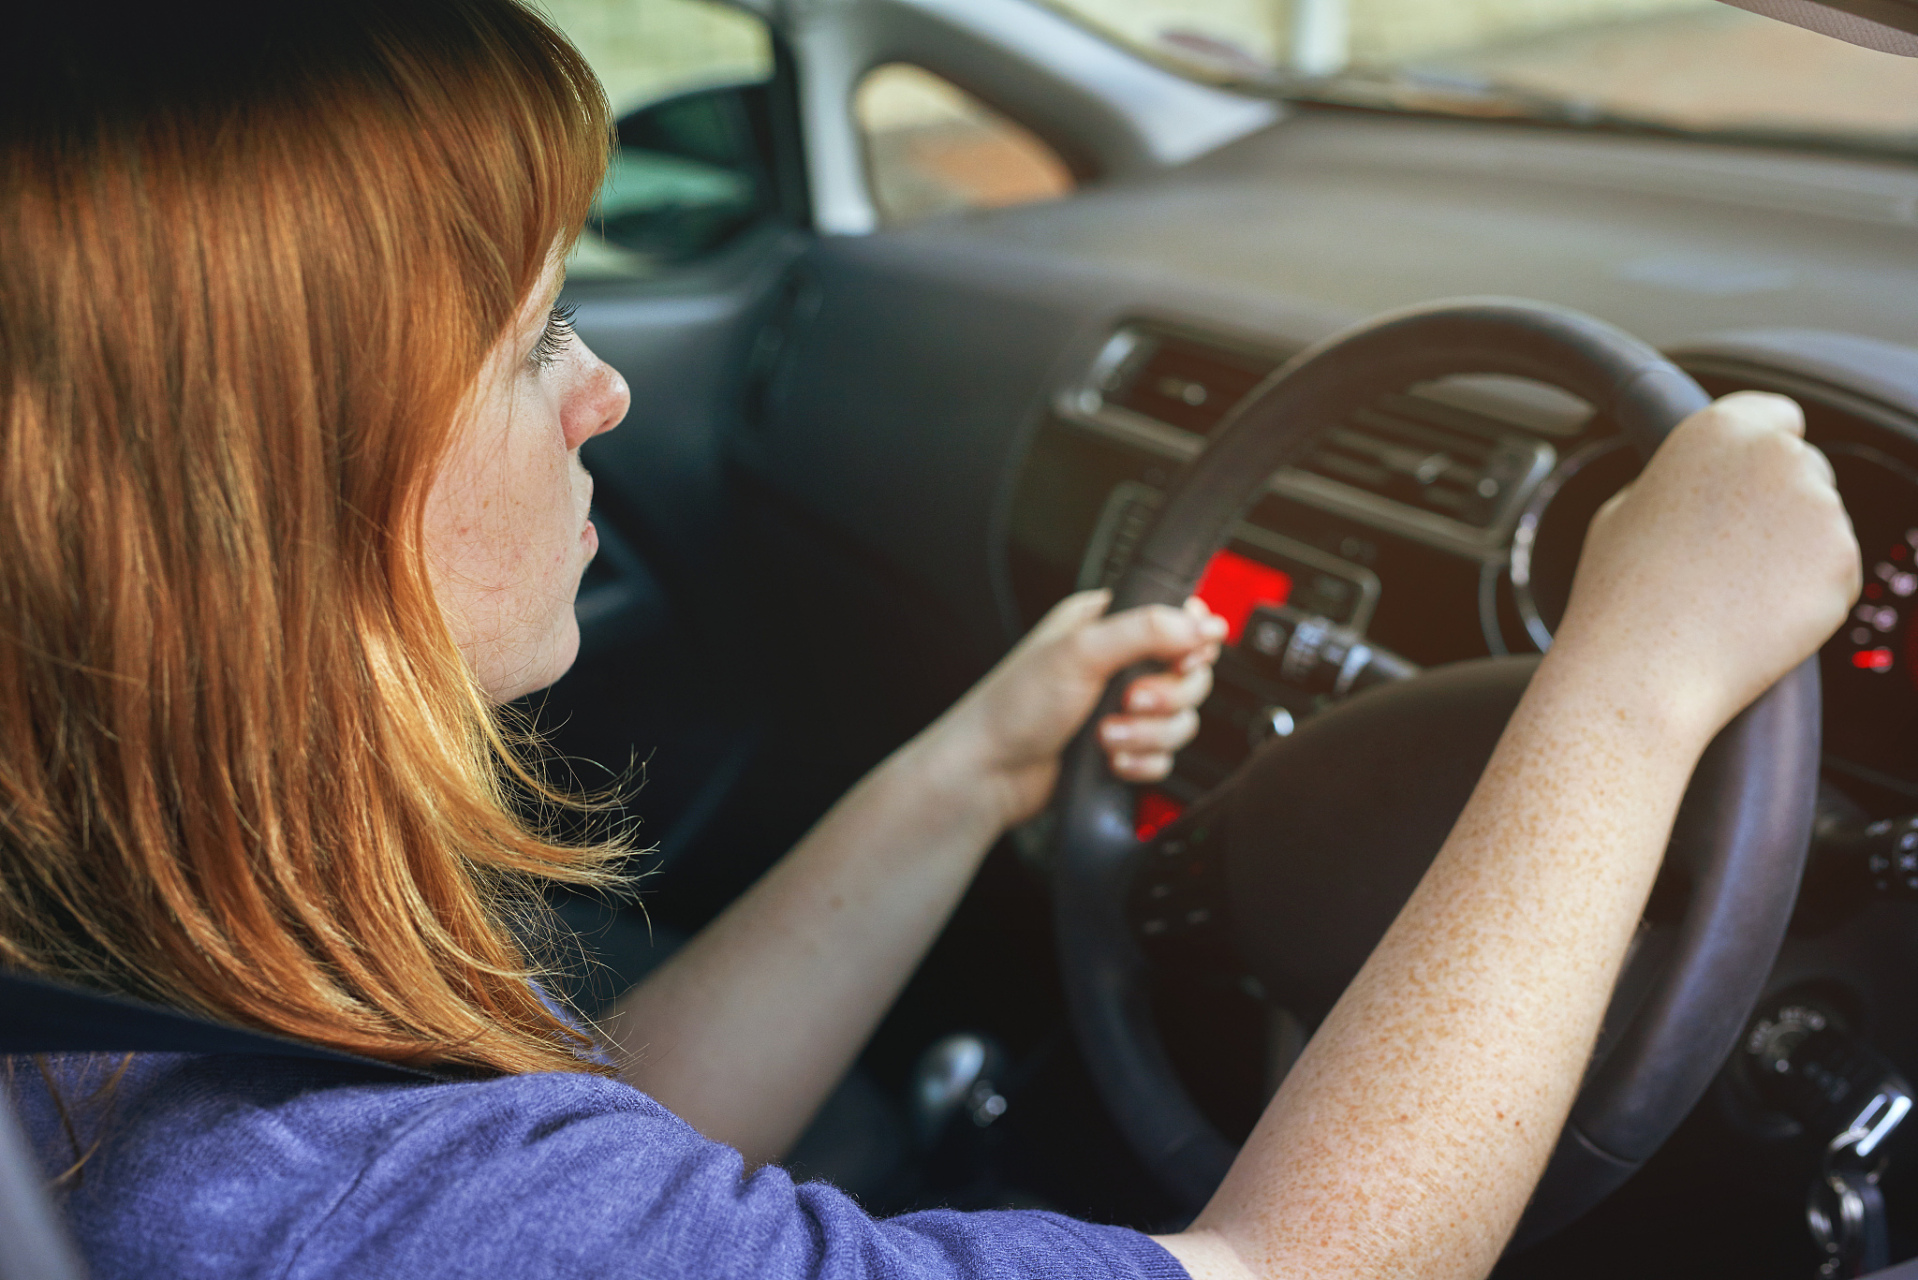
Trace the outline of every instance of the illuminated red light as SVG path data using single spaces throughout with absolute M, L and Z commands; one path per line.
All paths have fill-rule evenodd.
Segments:
M 1140 842 L 1148 841 L 1178 818 L 1184 812 L 1184 805 L 1166 793 L 1153 789 L 1146 789 L 1139 793 L 1135 813 L 1135 835 Z
M 1283 604 L 1289 596 L 1292 583 L 1289 574 L 1231 551 L 1220 551 L 1210 561 L 1194 593 L 1215 613 L 1224 618 L 1228 625 L 1227 644 L 1237 645 L 1252 612 L 1260 606 Z
M 1891 669 L 1894 659 L 1892 649 L 1885 647 L 1857 651 L 1852 654 L 1853 666 L 1859 669 L 1881 673 Z

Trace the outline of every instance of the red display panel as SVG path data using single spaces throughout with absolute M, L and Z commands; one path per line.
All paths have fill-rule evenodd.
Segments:
M 1260 606 L 1284 604 L 1289 596 L 1292 580 L 1288 574 L 1245 556 L 1222 550 L 1212 558 L 1193 593 L 1228 623 L 1227 644 L 1237 645 L 1252 612 Z

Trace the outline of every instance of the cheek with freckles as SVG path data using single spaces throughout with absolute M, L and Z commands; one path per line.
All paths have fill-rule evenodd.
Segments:
M 563 443 L 555 413 L 539 396 L 517 395 L 482 399 L 466 423 L 428 499 L 426 518 L 429 557 L 435 589 L 455 638 L 480 683 L 495 700 L 503 701 L 550 683 L 567 669 L 577 652 L 578 636 L 572 605 L 584 559 L 579 533 L 575 462 Z

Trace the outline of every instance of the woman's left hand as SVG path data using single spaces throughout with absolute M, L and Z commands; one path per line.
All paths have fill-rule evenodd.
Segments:
M 1212 689 L 1212 669 L 1228 626 L 1194 597 L 1183 608 L 1149 606 L 1105 616 L 1110 592 L 1090 591 L 1072 595 L 1053 608 L 1025 638 L 943 718 L 939 730 L 957 737 L 966 757 L 976 762 L 997 805 L 1002 830 L 1031 818 L 1044 806 L 1057 779 L 1061 752 L 1093 710 L 1110 679 L 1136 663 L 1153 659 L 1166 669 L 1135 678 L 1127 688 L 1122 710 L 1101 720 L 1098 735 L 1115 774 L 1129 782 L 1159 781 L 1170 772 L 1173 754 L 1189 742 L 1198 728 L 1197 708 Z

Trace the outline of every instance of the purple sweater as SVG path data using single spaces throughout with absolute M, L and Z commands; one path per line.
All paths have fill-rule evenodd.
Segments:
M 81 1145 L 102 1139 L 63 1198 L 66 1217 L 95 1280 L 220 1277 L 642 1277 L 646 1280 L 908 1280 L 1187 1280 L 1176 1260 L 1142 1234 L 1039 1212 L 922 1212 L 879 1221 L 828 1184 L 795 1184 L 775 1166 L 745 1175 L 739 1153 L 702 1137 L 642 1092 L 598 1077 L 552 1074 L 463 1083 L 373 1083 L 325 1063 L 245 1056 L 137 1056 L 106 1110 L 74 1109 Z M 26 1126 L 52 1174 L 72 1163 L 74 1146 L 34 1068 L 16 1059 L 12 1088 Z M 83 1100 L 86 1082 L 62 1093 Z

